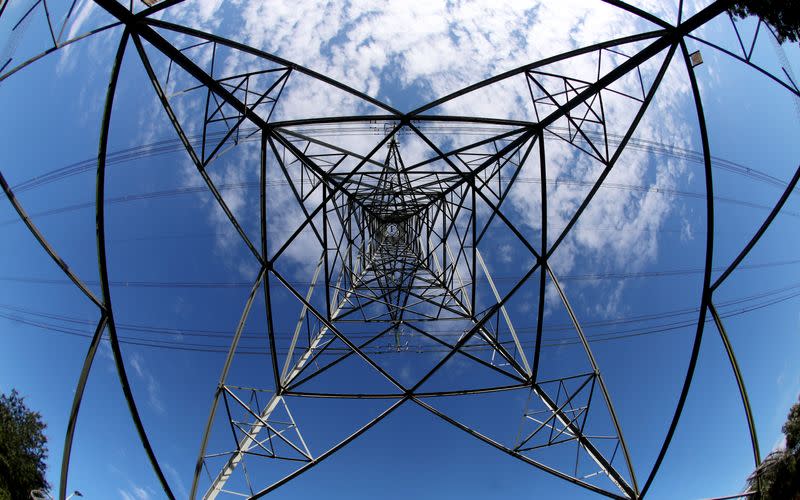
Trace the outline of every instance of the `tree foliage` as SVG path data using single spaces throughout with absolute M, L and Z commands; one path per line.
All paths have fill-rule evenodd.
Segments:
M 800 2 L 793 0 L 735 0 L 729 10 L 732 14 L 742 18 L 749 16 L 757 16 L 774 28 L 780 44 L 786 40 L 797 42 L 800 38 Z
M 43 432 L 47 425 L 42 422 L 40 414 L 27 408 L 23 399 L 16 390 L 12 390 L 10 395 L 0 394 L 0 500 L 30 498 L 30 490 L 50 487 L 45 479 L 46 460 L 47 456 L 46 438 Z
M 790 410 L 787 420 L 782 429 L 786 437 L 787 449 L 792 451 L 796 456 L 800 451 L 800 402 L 794 405 Z
M 761 493 L 756 498 L 763 500 L 800 500 L 800 402 L 798 402 L 790 410 L 786 421 L 782 429 L 786 438 L 786 448 L 774 451 L 768 455 L 748 480 L 749 489 Z

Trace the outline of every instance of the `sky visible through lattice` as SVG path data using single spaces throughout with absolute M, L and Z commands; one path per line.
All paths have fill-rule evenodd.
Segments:
M 174 494 L 183 499 L 190 492 L 200 440 L 230 342 L 260 267 L 216 202 L 175 134 L 131 40 L 122 63 L 109 132 L 105 222 L 108 272 L 122 354 L 144 426 Z M 601 189 L 549 261 L 585 331 L 625 433 L 640 486 L 655 461 L 678 399 L 696 332 L 706 252 L 706 187 L 700 132 L 686 66 L 678 48 L 627 147 Z M 155 17 L 226 37 L 312 69 L 405 113 L 488 77 L 579 47 L 659 28 L 654 23 L 600 2 L 485 5 L 479 2 L 375 5 L 358 2 L 298 5 L 244 1 L 236 2 L 187 1 L 164 10 Z M 41 3 L 12 33 L 11 29 L 34 2 L 9 3 L 0 18 L 2 69 L 2 174 L 33 222 L 92 293 L 101 297 L 94 208 L 96 159 L 108 79 L 123 29 L 114 27 L 63 48 L 9 75 L 18 64 L 53 46 Z M 695 68 L 709 136 L 714 189 L 712 281 L 720 276 L 764 221 L 798 167 L 800 110 L 785 85 L 800 57 L 796 45 L 777 50 L 763 31 L 750 48 L 757 24 L 752 20 L 738 22 L 742 45 L 724 14 L 692 34 L 740 55 L 744 51 L 778 81 L 693 38 L 685 39 L 689 52 L 700 49 L 705 63 Z M 332 457 L 274 492 L 276 498 L 465 498 L 510 495 L 581 498 L 593 494 L 499 452 L 409 402 Z M 50 452 L 48 479 L 57 487 L 67 421 L 81 365 L 100 314 L 47 256 L 6 199 L 1 207 L 0 391 L 16 387 L 47 421 Z M 794 192 L 762 239 L 714 295 L 747 383 L 762 455 L 780 444 L 780 425 L 800 386 L 797 235 L 800 206 Z M 684 414 L 649 498 L 698 498 L 739 492 L 753 464 L 747 425 L 732 372 L 717 330 L 708 322 Z M 111 349 L 104 340 L 90 373 L 73 446 L 69 485 L 89 498 L 161 498 L 163 494 L 139 441 L 121 391 Z M 575 139 L 568 120 L 551 124 L 542 140 L 547 151 L 548 231 L 551 242 L 567 224 L 624 135 L 645 94 L 669 52 L 665 50 L 611 87 L 603 107 L 609 152 L 590 149 L 603 132 L 586 124 L 586 136 Z M 526 161 L 513 156 L 514 183 L 497 182 L 508 193 L 500 208 L 523 239 L 495 220 L 478 247 L 500 295 L 507 293 L 536 261 L 523 240 L 541 249 L 541 181 L 537 143 Z M 222 75 L 270 68 L 259 86 L 279 82 L 280 98 L 258 110 L 273 121 L 387 112 L 299 72 L 283 75 L 280 65 L 207 44 L 185 52 L 193 61 Z M 597 51 L 497 83 L 434 107 L 429 113 L 535 122 L 558 106 L 531 103 L 531 93 L 565 84 L 557 75 L 592 81 L 598 70 Z M 247 121 L 206 170 L 248 237 L 259 242 L 259 132 Z M 391 400 L 286 399 L 312 455 L 319 454 L 391 405 Z M 523 431 L 522 415 L 531 406 L 529 390 L 425 400 L 500 442 L 513 443 Z M 268 255 L 282 245 L 305 217 L 291 188 L 308 189 L 307 210 L 318 206 L 324 194 L 290 162 L 288 177 L 276 166 L 292 152 L 278 141 L 267 155 Z M 575 375 L 586 362 L 584 351 L 555 287 L 548 283 L 543 301 L 542 378 Z M 264 298 L 258 291 L 227 381 L 232 386 L 273 389 Z M 409 327 L 381 338 L 368 351 L 404 385 L 411 385 L 447 352 Z M 206 91 L 145 41 L 143 47 L 187 136 L 202 134 Z M 311 227 L 323 228 L 319 216 L 276 260 L 276 270 L 305 295 L 317 269 L 321 246 Z M 365 155 L 397 124 L 390 119 L 291 130 Z M 305 386 L 309 392 L 386 392 L 393 388 L 365 366 L 346 363 Z M 527 361 L 531 361 L 539 302 L 539 270 L 506 305 Z M 418 123 L 420 130 L 445 151 L 498 133 L 500 125 Z M 301 308 L 274 276 L 269 283 L 278 354 L 285 354 Z M 501 384 L 457 356 L 425 390 Z M 97 4 L 79 1 L 62 33 L 65 40 L 115 20 Z M 299 467 L 297 463 L 265 458 L 248 463 L 260 489 Z M 396 134 L 397 150 L 407 165 L 430 158 L 432 148 L 407 128 Z M 603 52 L 605 72 L 647 45 L 641 40 Z M 424 326 L 438 337 L 454 343 L 466 325 L 442 320 Z M 644 2 L 638 6 L 674 25 L 679 8 L 667 2 Z M 207 452 L 230 447 L 230 430 L 214 424 Z M 380 330 L 350 323 L 342 328 L 358 343 Z M 495 302 L 485 278 L 474 299 L 479 310 Z M 47 5 L 58 36 L 68 5 Z M 161 30 L 176 47 L 188 47 L 198 39 Z M 681 19 L 688 19 L 707 4 L 686 3 Z M 599 485 L 589 462 L 578 473 Z M 486 200 L 475 205 L 479 220 L 489 215 Z M 388 142 L 374 156 L 381 163 L 388 155 Z M 324 308 L 324 293 L 318 289 L 313 302 Z M 456 266 L 466 276 L 470 262 L 464 258 Z M 200 492 L 210 481 L 203 471 Z

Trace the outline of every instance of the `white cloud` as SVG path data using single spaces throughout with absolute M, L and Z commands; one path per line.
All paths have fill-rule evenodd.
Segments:
M 97 6 L 93 0 L 84 0 L 75 6 L 73 12 L 68 21 L 66 32 L 62 42 L 72 39 L 88 30 L 94 28 L 94 26 L 89 27 L 93 14 L 97 14 L 101 9 Z M 74 71 L 76 66 L 77 61 L 71 55 L 74 48 L 73 44 L 61 48 L 57 70 L 60 77 L 66 70 Z M 96 36 L 92 41 L 93 47 L 97 47 L 99 37 Z M 54 23 L 54 29 L 59 30 L 60 26 Z M 56 36 L 58 35 L 58 31 L 56 31 Z
M 67 33 L 66 40 L 72 39 L 77 35 L 81 33 L 83 29 L 93 12 L 96 6 L 94 1 L 90 0 L 83 0 L 75 9 L 70 21 L 69 28 Z
M 161 399 L 160 390 L 160 384 L 157 379 L 147 367 L 144 359 L 137 351 L 129 356 L 129 363 L 138 378 L 144 382 L 147 395 L 147 401 L 152 409 L 159 414 L 164 414 L 166 410 Z
M 513 248 L 508 244 L 503 244 L 498 247 L 498 254 L 500 261 L 504 263 L 508 263 L 512 262 L 513 256 Z
M 145 489 L 135 485 L 131 484 L 130 489 L 126 490 L 120 489 L 118 490 L 120 497 L 124 500 L 149 500 L 151 497 L 150 493 Z
M 618 315 L 624 289 L 624 281 L 618 281 L 610 293 L 604 293 L 598 294 L 598 299 L 595 304 L 595 314 L 602 318 L 613 318 Z
M 173 466 L 168 463 L 163 463 L 163 467 L 166 472 L 170 477 L 170 482 L 175 488 L 177 494 L 179 498 L 190 498 L 187 490 L 186 485 L 177 470 Z
M 98 354 L 106 361 L 105 366 L 109 373 L 116 373 L 115 359 L 113 353 L 110 342 L 105 336 L 100 342 L 98 349 Z

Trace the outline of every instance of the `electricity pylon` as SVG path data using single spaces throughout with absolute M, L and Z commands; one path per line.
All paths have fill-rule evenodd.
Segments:
M 124 25 L 107 94 L 98 162 L 97 200 L 103 200 L 109 126 L 120 68 L 125 57 L 137 59 L 186 154 L 258 269 L 217 384 L 197 459 L 191 495 L 262 497 L 334 454 L 404 404 L 415 404 L 473 437 L 517 459 L 584 488 L 614 498 L 643 498 L 667 452 L 689 390 L 707 317 L 710 313 L 726 346 L 746 411 L 756 464 L 761 459 L 744 383 L 711 296 L 761 238 L 798 182 L 799 169 L 759 230 L 717 280 L 710 280 L 714 233 L 709 234 L 695 342 L 677 406 L 653 467 L 641 486 L 612 398 L 575 310 L 549 263 L 617 164 L 673 63 L 685 66 L 697 113 L 707 177 L 707 220 L 713 221 L 710 154 L 696 78 L 685 40 L 701 27 L 725 11 L 726 2 L 716 2 L 674 24 L 620 1 L 613 5 L 659 28 L 575 49 L 482 81 L 406 113 L 319 73 L 241 43 L 161 19 L 157 14 L 179 1 L 147 2 L 142 10 L 110 0 L 94 0 L 116 21 L 88 32 L 87 36 Z M 96 204 L 102 296 L 95 295 L 55 252 L 1 177 L 3 189 L 19 215 L 57 265 L 102 312 L 77 388 L 66 439 L 60 489 L 64 498 L 72 438 L 85 383 L 103 332 L 107 329 L 123 389 L 143 446 L 169 498 L 174 496 L 152 448 L 129 387 L 115 327 L 105 254 L 104 203 Z M 320 398 L 386 400 L 390 406 L 329 448 L 317 451 L 291 410 L 295 400 Z M 257 166 L 259 181 L 258 240 L 240 221 L 209 174 L 208 167 L 233 148 L 253 138 L 260 142 Z M 435 400 L 523 390 L 527 397 L 517 439 L 503 442 L 444 411 Z M 560 231 L 548 226 L 548 176 L 554 169 L 547 141 L 556 140 L 596 167 L 599 172 Z M 270 371 L 271 385 L 247 386 L 230 383 L 243 330 L 261 293 L 266 326 L 263 364 Z M 279 108 L 295 78 L 347 100 L 351 112 L 289 119 Z M 581 353 L 565 363 L 542 355 L 543 319 L 548 289 L 571 322 Z M 495 118 L 449 113 L 492 97 L 484 92 L 515 81 L 525 89 L 517 118 Z M 522 172 L 536 173 L 540 189 L 531 191 L 539 222 L 532 232 L 508 213 L 507 200 Z M 485 258 L 494 234 L 508 236 L 525 255 L 511 285 L 502 287 L 490 269 L 498 260 Z M 270 178 L 288 185 L 297 227 L 287 235 L 272 228 Z M 302 245 L 320 252 L 306 289 L 292 282 L 286 256 Z M 19 26 L 42 5 L 53 43 L 42 56 L 81 39 L 61 39 L 74 16 L 71 8 L 60 28 L 51 24 L 46 2 L 38 2 L 15 24 Z M 297 464 L 289 473 L 268 485 L 251 472 L 259 462 Z M 274 323 L 286 320 L 287 311 L 300 312 L 288 342 L 281 343 Z M 467 365 L 469 374 L 450 386 L 439 377 L 458 361 Z M 18 64 L 10 55 L 0 71 L 0 82 L 34 62 L 42 55 Z M 332 376 L 338 368 L 358 365 L 368 370 L 351 379 Z M 412 361 L 408 374 L 382 360 L 389 355 Z M 534 303 L 536 314 L 522 315 L 509 305 L 522 300 Z M 757 66 L 796 97 L 800 94 L 794 84 Z M 574 74 L 572 64 L 590 61 L 591 74 Z M 752 47 L 748 54 L 725 53 L 753 67 Z M 422 359 L 419 345 L 440 354 Z

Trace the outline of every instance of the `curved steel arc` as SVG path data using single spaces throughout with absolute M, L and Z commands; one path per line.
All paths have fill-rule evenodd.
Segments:
M 62 456 L 58 496 L 60 500 L 66 500 L 67 490 L 67 483 L 73 439 L 79 411 L 90 370 L 92 365 L 98 348 L 102 339 L 102 335 L 107 323 L 107 317 L 102 314 L 96 328 L 88 349 L 75 391 L 68 421 L 67 428 Z
M 543 266 L 547 266 L 548 244 L 548 214 L 547 210 L 548 200 L 547 182 L 546 153 L 543 134 L 538 136 L 539 150 L 540 184 L 541 210 L 541 246 L 540 251 L 543 256 Z M 542 341 L 545 306 L 546 282 L 546 274 L 541 272 L 539 278 L 539 292 L 537 313 L 536 334 L 533 360 L 532 365 L 531 379 L 534 383 L 538 381 L 538 374 Z
M 205 452 L 219 401 L 220 395 L 222 395 L 229 370 L 238 346 L 239 341 L 253 302 L 264 278 L 266 270 L 263 266 L 259 271 L 247 299 L 233 338 L 221 372 L 220 379 L 215 391 L 210 411 L 201 441 L 198 457 L 196 462 L 193 481 L 189 498 L 195 498 L 196 496 L 199 478 L 203 463 L 205 459 Z
M 123 33 L 120 42 L 113 64 L 104 107 L 99 145 L 97 168 L 96 201 L 96 233 L 98 256 L 99 275 L 102 289 L 103 301 L 113 356 L 125 398 L 140 439 L 150 462 L 160 482 L 165 493 L 170 499 L 175 499 L 173 494 L 159 464 L 148 438 L 139 414 L 128 380 L 113 317 L 106 253 L 104 200 L 105 184 L 106 157 L 111 116 L 118 78 L 129 36 L 127 28 Z
M 567 297 L 556 277 L 549 265 L 546 262 L 543 266 L 543 271 L 550 275 L 551 280 L 557 291 L 579 336 L 585 352 L 587 354 L 593 370 L 599 382 L 602 394 L 621 444 L 625 460 L 633 486 L 632 491 L 622 478 L 615 479 L 622 482 L 623 489 L 633 498 L 638 497 L 638 488 L 637 481 L 631 458 L 630 457 L 629 448 L 622 432 L 621 426 L 603 378 L 588 341 Z
M 738 388 L 747 420 L 751 442 L 751 445 L 754 456 L 754 463 L 756 470 L 761 463 L 761 458 L 755 425 L 755 422 L 746 389 L 743 376 L 740 369 L 731 343 L 723 323 L 712 301 L 709 301 L 708 306 L 726 351 L 733 372 L 737 382 Z
M 259 172 L 259 215 L 260 219 L 259 224 L 261 250 L 261 254 L 265 260 L 268 254 L 267 195 L 267 190 L 266 186 L 267 178 L 267 137 L 262 131 L 260 145 Z M 276 392 L 280 392 L 282 389 L 279 371 L 273 319 L 272 312 L 269 276 L 265 276 L 264 293 L 264 300 L 265 316 L 267 320 L 268 338 L 273 375 L 273 381 Z M 313 280 L 316 281 L 316 273 Z
M 19 216 L 40 245 L 68 278 L 97 306 L 102 309 L 103 305 L 102 303 L 75 274 L 71 271 L 69 267 L 55 251 L 36 226 L 32 221 L 14 194 L 0 171 L 0 184 L 8 199 Z
M 711 300 L 711 275 L 713 264 L 714 234 L 714 205 L 713 176 L 711 166 L 711 154 L 707 128 L 699 88 L 690 59 L 689 54 L 685 41 L 681 40 L 680 44 L 685 66 L 688 74 L 694 98 L 704 158 L 706 193 L 706 217 L 707 223 L 705 261 L 702 293 L 695 337 L 684 382 L 674 414 L 661 448 L 651 471 L 641 491 L 641 497 L 644 497 L 652 484 L 667 452 L 682 413 L 691 384 L 699 355 L 701 343 L 706 321 L 706 312 Z

